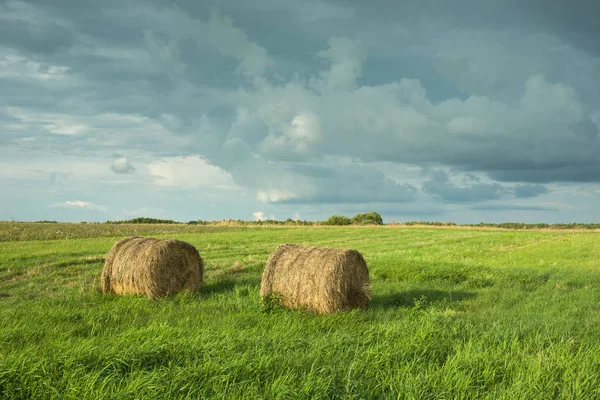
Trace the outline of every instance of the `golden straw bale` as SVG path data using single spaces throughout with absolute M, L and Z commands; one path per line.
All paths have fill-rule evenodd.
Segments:
M 368 270 L 365 260 L 357 250 L 319 247 L 308 247 L 291 244 L 281 244 L 271 255 L 262 276 L 260 295 L 263 300 L 273 297 L 278 298 L 280 303 L 287 307 L 295 309 L 306 309 L 318 313 L 329 314 L 339 311 L 366 307 L 370 300 L 370 283 Z
M 102 273 L 101 283 L 103 293 L 128 294 L 144 294 L 151 298 L 157 298 L 175 294 L 183 290 L 196 291 L 202 283 L 204 268 L 204 263 L 195 247 L 186 242 L 174 239 L 159 239 L 136 237 L 128 237 L 116 243 L 108 253 Z

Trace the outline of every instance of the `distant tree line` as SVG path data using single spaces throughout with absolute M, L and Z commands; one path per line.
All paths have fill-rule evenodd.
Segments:
M 334 215 L 330 217 L 321 224 L 325 225 L 336 225 L 340 226 L 349 225 L 383 225 L 383 220 L 380 214 L 376 212 L 367 212 L 369 213 L 357 214 L 351 218 L 341 215 Z
M 431 226 L 457 226 L 484 227 L 510 229 L 556 229 L 560 230 L 581 229 L 600 229 L 600 223 L 557 223 L 553 224 L 545 223 L 526 223 L 516 222 L 494 223 L 487 223 L 481 222 L 477 224 L 457 224 L 453 222 L 417 221 L 402 222 L 401 225 L 405 225 L 412 226 L 416 225 Z M 393 221 L 392 224 L 396 224 Z
M 277 225 L 282 226 L 315 226 L 322 225 L 339 226 L 362 225 L 383 225 L 383 220 L 380 214 L 376 212 L 368 212 L 354 215 L 352 218 L 342 215 L 333 215 L 324 221 L 317 221 L 295 220 L 289 218 L 285 220 L 268 220 L 250 221 L 238 219 L 229 219 L 209 221 L 197 220 L 191 220 L 187 222 L 180 222 L 169 219 L 162 219 L 142 217 L 127 220 L 107 221 L 103 223 L 108 224 L 178 224 L 201 225 L 249 226 Z M 392 221 L 390 225 L 397 225 L 414 226 L 418 225 L 425 226 L 462 226 L 500 228 L 509 229 L 559 229 L 563 230 L 578 229 L 600 229 L 600 223 L 558 223 L 554 224 L 544 223 L 532 223 L 530 224 L 518 222 L 488 223 L 481 222 L 477 224 L 457 224 L 453 222 L 425 221 L 414 221 L 398 222 Z M 57 221 L 44 220 L 34 221 L 37 223 L 57 223 Z
M 337 215 L 332 216 L 325 221 L 312 221 L 294 220 L 290 218 L 283 220 L 266 220 L 250 221 L 238 219 L 230 219 L 215 221 L 191 220 L 187 222 L 180 222 L 169 219 L 162 219 L 142 217 L 127 220 L 107 221 L 104 224 L 177 224 L 200 225 L 293 225 L 309 226 L 316 225 L 383 225 L 383 220 L 381 215 L 375 212 L 367 212 L 369 213 L 357 214 L 351 218 L 345 216 Z M 51 221 L 42 221 L 46 223 Z
M 555 224 L 541 223 L 536 223 L 530 224 L 515 222 L 510 222 L 494 224 L 486 223 L 481 222 L 481 223 L 471 226 L 490 227 L 494 227 L 510 229 L 600 229 L 600 223 L 559 223 Z
M 434 226 L 457 226 L 457 224 L 453 222 L 449 222 L 429 221 L 407 221 L 400 224 L 403 225 L 413 226 L 417 225 Z M 393 225 L 397 224 L 394 222 L 392 222 L 392 226 Z
M 179 224 L 179 222 L 173 220 L 165 219 L 161 219 L 142 217 L 134 218 L 134 219 L 118 221 L 106 221 L 105 224 Z

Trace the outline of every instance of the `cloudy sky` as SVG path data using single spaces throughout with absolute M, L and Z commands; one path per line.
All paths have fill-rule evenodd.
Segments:
M 183 221 L 262 218 L 319 220 L 334 214 L 380 211 L 385 221 L 430 220 L 464 223 L 513 221 L 534 222 L 600 221 L 600 4 L 595 0 L 456 0 L 386 1 L 296 0 L 66 1 L 0 1 L 0 220 L 101 221 L 145 216 Z

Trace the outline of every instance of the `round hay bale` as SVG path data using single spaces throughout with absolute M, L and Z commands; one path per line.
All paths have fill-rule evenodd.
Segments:
M 174 239 L 160 239 L 136 237 L 128 237 L 116 243 L 107 254 L 101 280 L 103 293 L 128 294 L 144 294 L 151 298 L 157 298 L 174 294 L 184 290 L 194 291 L 199 289 L 203 278 L 204 266 L 203 261 L 195 247 L 186 242 Z
M 370 300 L 370 283 L 368 270 L 365 260 L 358 251 L 350 249 L 340 249 L 320 247 L 309 247 L 292 244 L 282 244 L 277 247 L 268 260 L 262 278 L 260 293 L 263 303 L 266 298 L 278 299 L 281 304 L 289 308 L 298 309 L 306 309 L 317 313 L 330 314 L 339 311 L 366 307 Z

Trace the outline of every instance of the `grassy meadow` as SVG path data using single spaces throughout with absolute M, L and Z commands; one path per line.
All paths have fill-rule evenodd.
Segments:
M 600 233 L 564 231 L 521 231 L 449 228 L 363 227 L 243 227 L 1 223 L 0 231 L 0 399 L 197 399 L 201 398 L 262 399 L 587 399 L 600 398 Z M 364 255 L 371 274 L 372 300 L 368 310 L 321 316 L 274 307 L 266 310 L 259 307 L 260 278 L 267 258 L 279 242 L 355 248 Z M 104 256 L 114 242 L 130 234 L 172 237 L 190 242 L 198 249 L 206 264 L 205 284 L 198 292 L 155 301 L 133 296 L 102 296 L 99 288 Z

